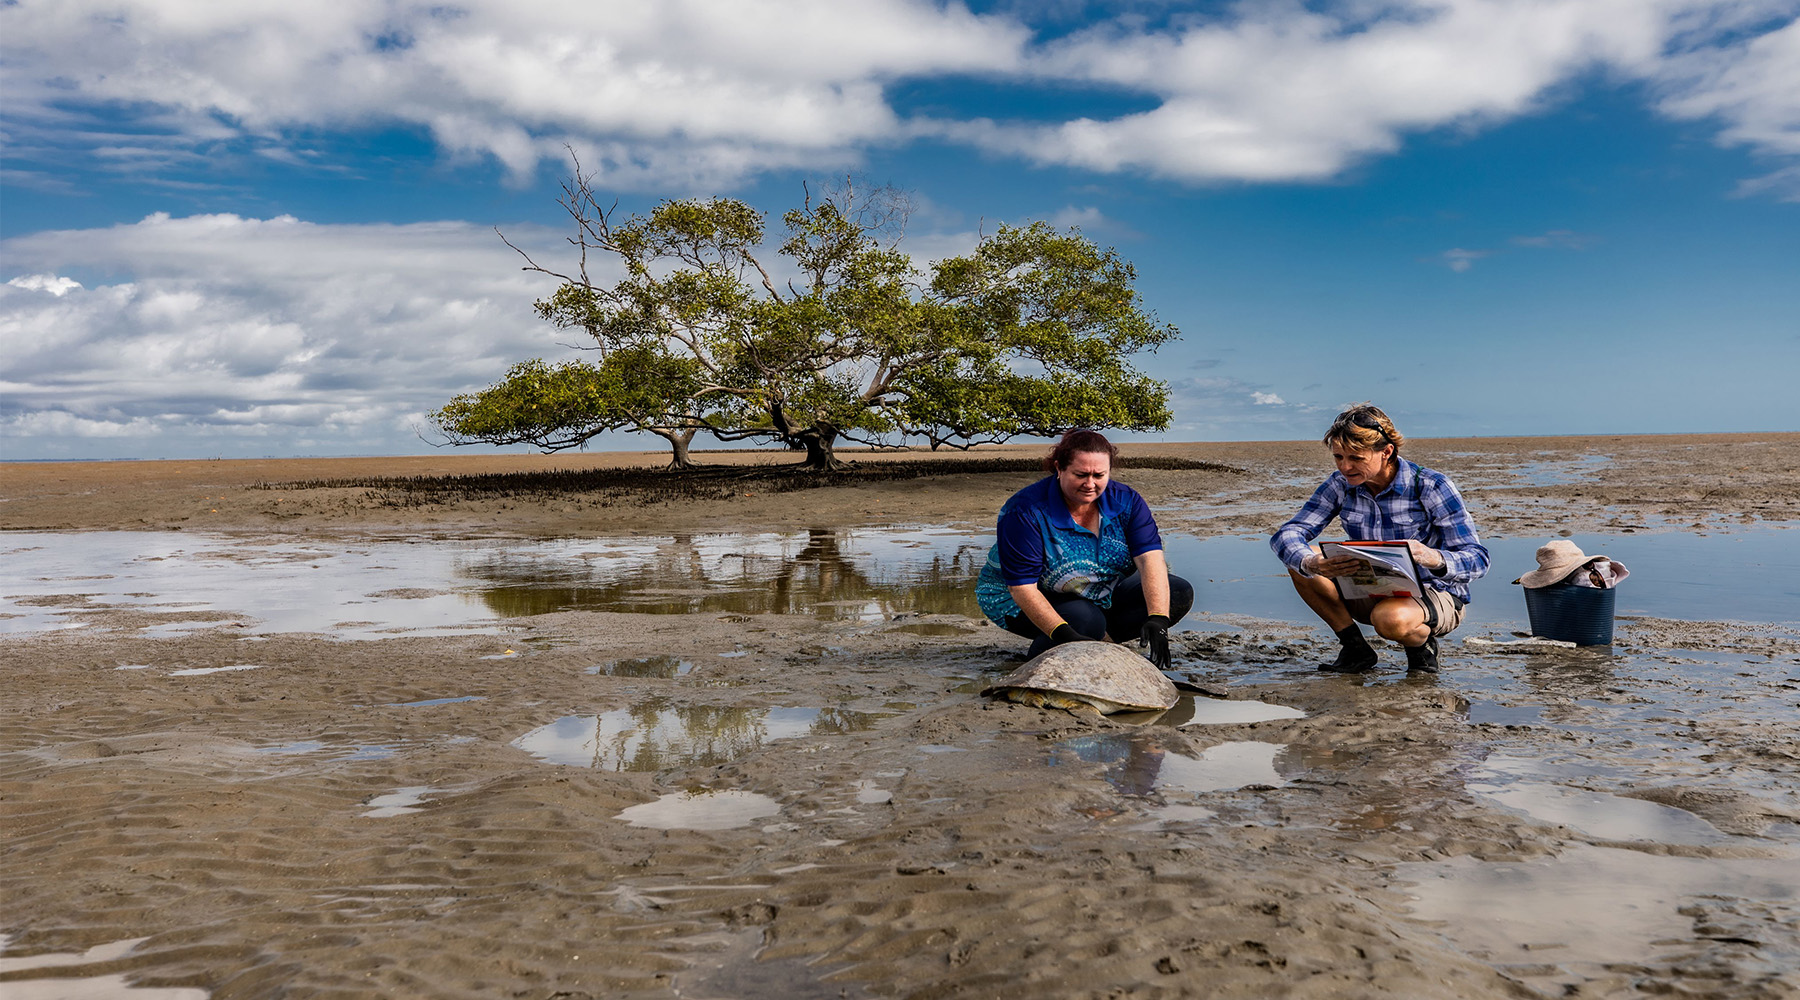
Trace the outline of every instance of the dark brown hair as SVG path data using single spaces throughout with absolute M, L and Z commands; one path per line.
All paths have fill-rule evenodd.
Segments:
M 1044 460 L 1044 471 L 1055 473 L 1066 467 L 1078 453 L 1094 453 L 1107 455 L 1110 463 L 1116 463 L 1119 450 L 1097 431 L 1089 429 L 1075 429 L 1067 432 Z

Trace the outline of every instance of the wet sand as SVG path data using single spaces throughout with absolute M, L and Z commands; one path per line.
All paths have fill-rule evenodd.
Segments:
M 546 611 L 467 634 L 268 632 L 253 617 L 95 599 L 117 567 L 99 565 L 48 584 L 5 576 L 19 608 L 85 624 L 8 636 L 0 656 L 1 996 L 38 996 L 57 978 L 121 997 L 1525 997 L 1800 996 L 1800 620 L 1750 625 L 1643 617 L 1620 621 L 1613 651 L 1510 653 L 1449 644 L 1441 678 L 1404 678 L 1393 648 L 1373 679 L 1316 674 L 1330 638 L 1295 606 L 1285 620 L 1199 611 L 1176 640 L 1177 669 L 1231 693 L 1158 719 L 1085 719 L 981 698 L 978 690 L 1015 664 L 1020 642 L 945 605 L 881 618 L 810 613 Z M 392 488 L 279 486 L 309 480 L 661 463 L 662 455 L 490 456 L 463 453 L 416 459 L 0 465 L 0 546 L 49 532 L 176 531 L 252 554 L 295 541 L 326 561 L 375 540 L 606 538 L 919 526 L 985 531 L 999 503 L 1030 476 L 962 473 L 797 491 L 680 500 L 629 492 L 447 498 L 426 504 Z M 1408 454 L 1457 478 L 1488 537 L 1769 530 L 1800 520 L 1800 434 L 1439 440 L 1409 443 Z M 1156 506 L 1164 532 L 1206 537 L 1269 531 L 1326 471 L 1316 443 L 1144 445 L 1126 450 L 1220 463 L 1228 469 L 1121 471 Z M 1182 726 L 1179 714 L 1283 705 L 1305 716 Z

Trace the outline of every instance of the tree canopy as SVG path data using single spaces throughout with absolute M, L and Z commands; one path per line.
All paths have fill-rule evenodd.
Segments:
M 527 268 L 558 278 L 559 288 L 535 309 L 559 330 L 580 330 L 592 343 L 597 361 L 523 361 L 488 389 L 451 400 L 431 418 L 453 443 L 531 444 L 548 451 L 578 446 L 606 430 L 653 432 L 671 442 L 676 466 L 688 465 L 688 445 L 701 433 L 723 440 L 765 440 L 806 449 L 808 467 L 835 467 L 835 443 L 895 444 L 910 438 L 958 448 L 1081 427 L 1155 430 L 1167 427 L 1166 387 L 1131 367 L 1126 358 L 1179 336 L 1142 307 L 1132 263 L 1080 235 L 1039 222 L 984 234 L 972 254 L 935 261 L 924 274 L 899 247 L 907 212 L 904 196 L 887 187 L 863 191 L 847 184 L 784 214 L 785 239 L 767 256 L 763 213 L 735 199 L 671 200 L 617 223 L 577 166 L 561 200 L 574 225 L 575 268 L 565 274 L 542 266 L 522 251 Z M 605 280 L 589 269 L 595 259 L 607 261 Z

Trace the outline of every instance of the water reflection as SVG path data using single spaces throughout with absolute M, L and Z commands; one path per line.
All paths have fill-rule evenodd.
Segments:
M 1613 464 L 1611 456 L 1599 454 L 1590 454 L 1571 458 L 1551 458 L 1513 464 L 1507 469 L 1513 480 L 1513 486 L 1536 487 L 1584 483 L 1592 481 L 1595 476 Z M 1554 453 L 1539 452 L 1544 455 Z
M 1589 788 L 1559 783 L 1608 780 L 1593 768 L 1574 761 L 1560 763 L 1505 754 L 1490 754 L 1465 776 L 1465 787 L 1474 794 L 1543 823 L 1566 826 L 1603 840 L 1702 845 L 1728 841 L 1732 838 L 1705 819 L 1689 811 L 1651 801 L 1625 798 Z
M 1158 721 L 1159 724 L 1181 728 L 1206 725 L 1239 725 L 1262 722 L 1301 719 L 1306 717 L 1306 712 L 1288 706 L 1268 703 L 1257 700 L 1224 700 L 1187 696 Z
M 717 830 L 746 826 L 755 820 L 779 814 L 780 806 L 773 798 L 756 793 L 738 790 L 712 790 L 702 789 L 665 794 L 656 801 L 625 808 L 617 816 L 632 826 L 654 829 Z
M 907 625 L 897 626 L 889 631 L 928 636 L 947 637 L 972 635 L 974 630 L 951 623 L 918 623 Z
M 1701 817 L 1674 807 L 1644 801 L 1621 798 L 1610 794 L 1543 783 L 1520 783 L 1505 785 L 1469 784 L 1469 791 L 1542 822 L 1566 826 L 1604 840 L 1623 841 L 1645 841 L 1667 844 L 1708 844 L 1723 841 L 1728 837 Z
M 384 540 L 339 544 L 158 532 L 17 533 L 6 551 L 9 587 L 0 598 L 0 635 L 95 626 L 96 617 L 117 611 L 137 612 L 127 627 L 142 628 L 141 614 L 239 614 L 245 618 L 153 623 L 143 635 L 179 635 L 225 623 L 241 625 L 246 635 L 312 631 L 346 639 L 379 639 L 401 632 L 432 634 L 494 633 L 503 618 L 572 609 L 676 613 L 804 614 L 826 619 L 867 620 L 907 612 L 980 617 L 971 593 L 989 540 L 957 532 L 890 528 L 640 538 Z
M 985 547 L 971 540 L 921 554 L 907 550 L 916 547 L 931 549 L 904 536 L 860 538 L 826 529 L 812 529 L 803 538 L 789 535 L 682 535 L 656 543 L 650 551 L 626 560 L 547 558 L 541 553 L 492 551 L 466 561 L 462 571 L 485 582 L 480 597 L 496 613 L 511 617 L 570 610 L 616 611 L 667 614 L 715 613 L 804 615 L 827 620 L 866 620 L 906 612 L 978 616 L 971 586 L 985 556 Z
M 1123 795 L 1148 796 L 1155 790 L 1163 759 L 1168 754 L 1159 741 L 1151 737 L 1135 738 L 1129 735 L 1110 734 L 1079 737 L 1060 741 L 1051 749 L 1050 762 L 1053 767 L 1077 762 L 1107 765 L 1104 775 L 1107 781 Z
M 901 527 L 653 538 L 382 540 L 350 544 L 160 532 L 21 532 L 9 536 L 7 593 L 0 595 L 0 634 L 36 633 L 65 628 L 142 628 L 144 614 L 203 614 L 207 621 L 152 622 L 143 635 L 180 634 L 222 622 L 242 625 L 244 636 L 314 631 L 345 639 L 380 639 L 398 633 L 447 635 L 498 632 L 503 618 L 572 609 L 673 613 L 800 614 L 831 620 L 870 620 L 909 612 L 979 618 L 972 587 L 992 536 Z M 1800 531 L 1763 526 L 1727 534 L 1583 535 L 1574 539 L 1589 553 L 1605 553 L 1631 565 L 1634 576 L 1620 591 L 1618 613 L 1683 619 L 1791 622 L 1800 603 L 1800 579 L 1788 569 L 1800 558 Z M 1261 537 L 1166 537 L 1170 562 L 1198 585 L 1197 615 L 1237 613 L 1290 621 L 1308 620 L 1287 576 Z M 1464 634 L 1524 626 L 1523 599 L 1508 580 L 1534 565 L 1538 538 L 1489 539 L 1495 570 L 1476 583 Z M 942 622 L 899 626 L 926 635 L 949 634 Z M 105 617 L 116 612 L 133 612 L 119 625 Z
M 31 1000 L 35 998 L 93 998 L 97 1000 L 207 1000 L 209 993 L 203 989 L 188 987 L 142 987 L 132 984 L 124 972 L 106 975 L 78 977 L 12 978 L 6 981 L 5 996 L 14 1000 Z M 0 934 L 0 973 L 16 973 L 21 971 L 86 966 L 122 962 L 135 958 L 135 948 L 151 938 L 142 937 L 101 944 L 78 953 L 46 953 L 17 957 L 4 956 L 13 939 L 12 934 Z
M 694 668 L 692 663 L 674 656 L 662 655 L 649 657 L 619 660 L 596 665 L 588 669 L 588 673 L 619 677 L 665 679 L 686 675 Z
M 1397 874 L 1411 884 L 1414 917 L 1438 924 L 1438 931 L 1469 953 L 1483 956 L 1550 995 L 1575 994 L 1586 980 L 1615 976 L 1619 967 L 1660 960 L 1694 962 L 1694 930 L 1701 921 L 1743 925 L 1739 934 L 1756 934 L 1765 961 L 1791 965 L 1800 952 L 1780 927 L 1790 927 L 1800 889 L 1800 868 L 1791 856 L 1775 860 L 1671 857 L 1618 849 L 1576 846 L 1556 857 L 1511 863 L 1482 862 L 1470 857 L 1399 865 Z
M 373 797 L 365 804 L 373 808 L 361 814 L 363 817 L 385 818 L 421 812 L 427 796 L 445 790 L 427 786 L 406 786 L 398 789 L 394 792 Z
M 1800 556 L 1800 528 L 1760 526 L 1730 533 L 1700 534 L 1674 531 L 1637 535 L 1575 534 L 1572 539 L 1588 554 L 1605 554 L 1631 566 L 1632 577 L 1619 588 L 1616 613 L 1686 620 L 1723 620 L 1792 623 L 1800 606 L 1800 578 L 1790 570 Z M 1197 586 L 1196 612 L 1250 614 L 1280 620 L 1305 621 L 1307 613 L 1282 566 L 1269 551 L 1266 537 L 1223 536 L 1200 538 L 1164 535 L 1168 561 Z M 1492 558 L 1490 573 L 1475 582 L 1461 635 L 1497 628 L 1507 632 L 1527 625 L 1522 590 L 1509 582 L 1535 566 L 1535 551 L 1542 537 L 1484 538 Z
M 596 716 L 566 716 L 516 739 L 511 744 L 551 763 L 623 772 L 652 772 L 679 766 L 710 766 L 731 761 L 776 740 L 806 736 L 820 736 L 867 730 L 885 716 L 845 710 L 795 707 L 753 708 L 725 705 L 697 705 L 656 699 Z
M 1195 758 L 1173 753 L 1165 762 L 1159 786 L 1199 793 L 1253 787 L 1282 787 L 1290 782 L 1277 771 L 1276 760 L 1287 749 L 1286 745 L 1255 741 L 1234 741 L 1210 747 Z
M 1158 791 L 1180 790 L 1195 794 L 1257 786 L 1279 787 L 1288 783 L 1275 767 L 1276 757 L 1287 749 L 1284 745 L 1255 741 L 1231 741 L 1211 747 L 1194 757 L 1168 751 L 1153 733 L 1089 735 L 1060 741 L 1052 748 L 1049 761 L 1052 766 L 1080 763 L 1106 765 L 1105 780 L 1123 795 L 1146 796 Z

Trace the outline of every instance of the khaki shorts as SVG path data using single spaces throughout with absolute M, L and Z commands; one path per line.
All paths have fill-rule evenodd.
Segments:
M 1427 587 L 1424 598 L 1414 598 L 1421 606 L 1427 621 L 1431 621 L 1431 609 L 1424 606 L 1428 599 L 1438 615 L 1432 635 L 1442 636 L 1447 635 L 1460 625 L 1463 618 L 1465 605 L 1458 599 L 1445 591 Z M 1370 612 L 1380 598 L 1360 598 L 1353 600 L 1347 600 L 1343 603 L 1357 623 L 1370 624 Z

